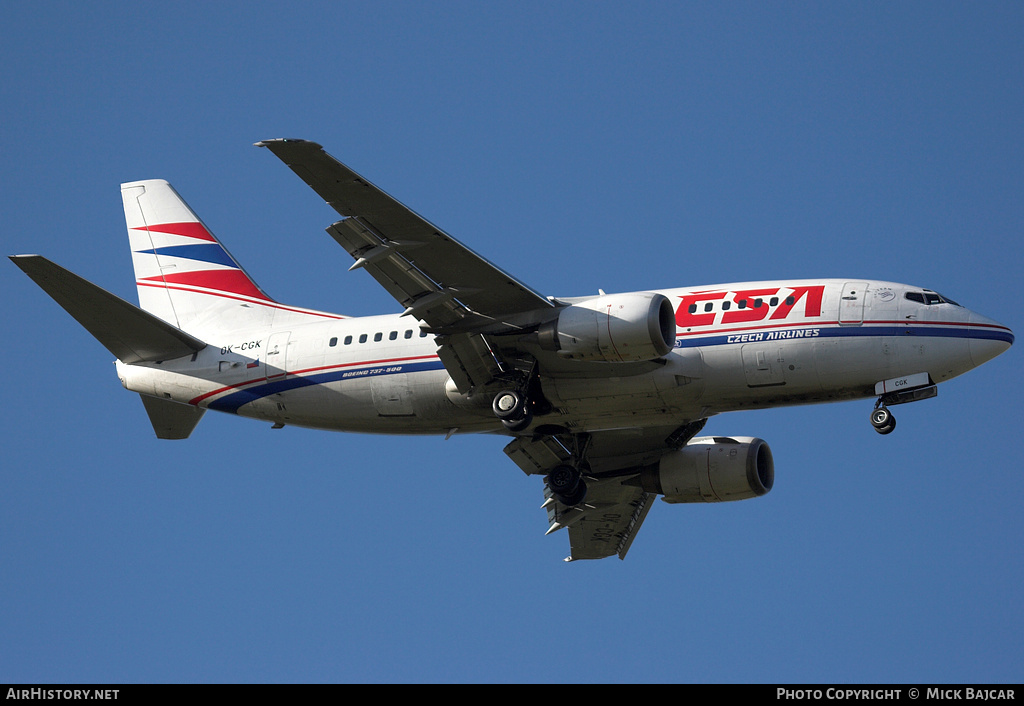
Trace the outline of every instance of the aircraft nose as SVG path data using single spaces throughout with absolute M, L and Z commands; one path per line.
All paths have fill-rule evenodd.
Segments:
M 1010 329 L 991 319 L 972 312 L 969 319 L 972 335 L 969 346 L 973 365 L 978 366 L 1008 350 L 1014 341 L 1014 335 Z

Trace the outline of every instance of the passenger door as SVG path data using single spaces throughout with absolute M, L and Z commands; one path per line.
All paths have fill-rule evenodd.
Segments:
M 839 325 L 862 325 L 864 317 L 864 310 L 867 288 L 867 282 L 848 282 L 844 284 L 839 307 Z

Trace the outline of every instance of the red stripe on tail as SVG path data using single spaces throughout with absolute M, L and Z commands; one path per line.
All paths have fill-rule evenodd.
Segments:
M 217 242 L 215 238 L 201 223 L 195 222 L 182 222 L 178 223 L 171 223 L 132 228 L 135 230 L 157 232 L 194 238 L 206 241 Z

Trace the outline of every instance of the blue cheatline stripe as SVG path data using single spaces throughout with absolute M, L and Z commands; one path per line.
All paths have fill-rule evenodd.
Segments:
M 881 337 L 917 336 L 967 338 L 1003 341 L 1012 345 L 1014 337 L 1010 331 L 976 327 L 956 327 L 890 325 L 884 326 L 816 327 L 810 326 L 742 332 L 691 338 L 681 338 L 676 341 L 677 348 L 740 344 L 752 342 L 776 342 L 821 338 L 854 336 Z M 347 380 L 361 379 L 379 376 L 439 370 L 444 370 L 443 364 L 438 360 L 416 363 L 397 363 L 377 365 L 362 368 L 344 367 L 308 375 L 289 375 L 277 380 L 254 383 L 252 387 L 234 391 L 210 403 L 207 408 L 214 410 L 235 413 L 244 405 L 267 396 L 299 388 Z
M 332 370 L 305 376 L 288 376 L 281 379 L 254 385 L 250 388 L 235 391 L 216 400 L 208 405 L 209 409 L 237 414 L 239 408 L 246 404 L 271 395 L 299 388 L 345 380 L 365 379 L 380 376 L 436 370 L 443 370 L 445 366 L 438 360 L 419 363 L 405 363 L 389 364 L 357 369 L 348 368 Z
M 148 250 L 136 251 L 140 253 L 189 259 L 202 262 L 227 266 L 237 268 L 238 266 L 230 257 L 221 245 L 214 243 L 208 244 L 192 244 L 162 247 Z
M 805 326 L 790 328 L 760 330 L 740 330 L 722 335 L 678 338 L 676 342 L 676 348 L 700 347 L 757 342 L 766 342 L 822 338 L 859 336 L 864 337 L 901 337 L 912 336 L 999 340 L 1011 344 L 1014 340 L 1013 333 L 1003 330 L 973 327 L 903 325 L 888 325 L 880 326 L 862 325 L 858 326 L 823 327 Z

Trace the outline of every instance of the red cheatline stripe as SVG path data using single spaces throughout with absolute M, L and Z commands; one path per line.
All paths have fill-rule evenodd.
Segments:
M 201 223 L 195 222 L 182 222 L 178 223 L 173 223 L 153 225 L 133 228 L 133 230 L 156 232 L 184 236 L 212 242 L 216 242 L 215 238 Z

